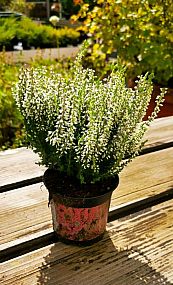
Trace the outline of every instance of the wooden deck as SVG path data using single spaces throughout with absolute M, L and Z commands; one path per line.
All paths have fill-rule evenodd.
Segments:
M 168 285 L 173 284 L 173 116 L 155 120 L 147 134 L 148 141 L 142 154 L 124 169 L 120 175 L 120 184 L 113 194 L 106 233 L 103 240 L 91 246 L 81 247 L 66 245 L 56 240 L 53 233 L 50 209 L 48 207 L 48 194 L 42 182 L 42 176 L 45 169 L 35 164 L 38 158 L 33 152 L 24 148 L 0 152 L 0 199 L 1 203 L 0 212 L 0 258 L 1 262 L 0 271 L 0 284 L 5 285 L 9 284 L 20 285 L 40 285 L 44 284 L 51 285 L 124 285 L 128 284 L 139 285 Z

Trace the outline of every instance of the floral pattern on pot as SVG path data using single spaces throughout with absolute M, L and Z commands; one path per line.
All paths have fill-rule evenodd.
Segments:
M 87 241 L 92 240 L 100 236 L 105 232 L 108 215 L 108 211 L 110 203 L 110 200 L 108 200 L 102 204 L 94 207 L 88 208 L 76 208 L 63 205 L 59 203 L 55 203 L 53 199 L 51 201 L 51 206 L 53 221 L 53 226 L 55 231 L 61 238 L 69 240 L 80 241 Z

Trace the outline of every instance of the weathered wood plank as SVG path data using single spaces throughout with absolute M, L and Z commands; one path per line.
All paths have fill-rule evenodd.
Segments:
M 0 212 L 0 218 L 1 222 L 0 227 L 0 250 L 13 246 L 31 239 L 39 237 L 48 233 L 52 230 L 51 215 L 50 208 L 48 208 L 48 194 L 46 189 L 39 184 L 35 184 L 27 187 L 3 193 L 0 194 L 1 205 Z
M 127 284 L 140 285 L 164 284 L 169 285 L 173 284 L 173 241 L 172 237 L 173 223 L 173 213 L 172 200 L 171 200 L 158 205 L 122 219 L 117 220 L 108 224 L 107 231 L 103 240 L 94 245 L 83 248 L 73 246 L 65 245 L 59 242 L 29 253 L 1 264 L 1 271 L 0 284 L 7 285 L 19 284 L 26 285 L 30 284 L 35 285 L 51 285 L 65 285 L 69 284 L 78 285 L 91 285 L 95 284 L 100 285 L 123 285 Z
M 29 186 L 0 194 L 1 203 L 0 212 L 0 221 L 1 219 L 0 231 L 1 235 L 0 240 L 1 245 L 0 248 L 2 250 L 23 242 L 30 240 L 51 232 L 52 230 L 52 225 L 50 209 L 47 206 L 48 196 L 47 191 L 42 184 L 34 184 L 36 185 Z M 168 149 L 138 157 L 121 172 L 120 177 L 120 184 L 116 191 L 113 194 L 111 203 L 111 207 L 115 210 L 123 209 L 128 205 L 134 207 L 138 203 L 143 200 L 165 192 L 170 189 L 173 193 L 173 148 Z
M 1 164 L 0 173 L 0 186 L 20 181 L 22 180 L 34 178 L 42 175 L 45 168 L 35 163 L 39 161 L 38 155 L 37 155 L 31 150 L 24 148 L 20 148 L 13 150 L 9 150 L 2 152 L 0 152 L 0 160 Z
M 43 172 L 45 169 L 42 165 L 42 167 L 34 163 L 39 161 L 39 157 L 30 150 L 23 148 L 19 149 L 11 150 L 0 152 L 0 160 L 1 164 L 0 173 L 0 190 L 4 190 L 3 186 L 13 183 L 42 176 Z M 155 146 L 159 146 L 163 144 L 173 142 L 173 117 L 168 117 L 166 118 L 156 119 L 153 123 L 148 132 L 145 138 L 149 140 L 146 144 L 146 149 Z M 18 184 L 17 187 L 21 187 Z
M 145 136 L 146 139 L 148 139 L 148 141 L 145 146 L 145 148 L 149 148 L 155 146 L 161 145 L 165 143 L 168 143 L 173 141 L 173 117 L 167 117 L 163 118 L 159 118 L 155 120 L 154 121 L 148 130 Z
M 120 173 L 120 184 L 117 190 L 118 195 L 113 197 L 113 202 L 115 197 L 116 197 L 116 204 L 119 205 L 130 203 L 133 201 L 138 201 L 148 197 L 150 197 L 169 189 L 173 189 L 173 148 L 169 148 L 164 150 L 149 154 L 147 154 L 142 157 L 138 157 L 130 164 Z

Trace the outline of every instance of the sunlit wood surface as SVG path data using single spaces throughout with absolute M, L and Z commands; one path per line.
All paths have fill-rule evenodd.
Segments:
M 173 227 L 173 213 L 172 200 L 158 205 L 122 219 L 117 220 L 108 224 L 107 231 L 103 240 L 94 245 L 83 248 L 73 246 L 65 245 L 59 242 L 55 243 L 6 262 L 1 267 L 2 276 L 1 277 L 1 284 L 5 285 L 10 284 L 21 284 L 25 285 L 36 284 L 60 285 L 69 284 L 78 285 L 76 284 L 87 285 L 94 284 L 101 285 L 105 284 L 118 285 L 132 284 L 135 285 L 143 285 L 162 284 L 169 285 L 173 284 L 173 241 L 172 237 Z
M 169 285 L 173 284 L 173 117 L 157 119 L 147 133 L 148 141 L 145 148 L 146 152 L 138 157 L 122 171 L 118 188 L 113 192 L 108 225 L 106 233 L 103 240 L 92 246 L 83 248 L 74 246 L 65 245 L 59 242 L 54 243 L 49 237 L 53 235 L 50 209 L 48 207 L 48 194 L 42 182 L 36 183 L 35 178 L 40 182 L 45 168 L 34 164 L 39 159 L 32 151 L 24 148 L 0 153 L 0 187 L 1 191 L 0 196 L 1 205 L 0 210 L 0 256 L 2 263 L 0 267 L 0 284 L 28 284 L 33 285 L 37 284 L 78 285 L 108 285 L 124 285 L 128 284 L 139 285 Z

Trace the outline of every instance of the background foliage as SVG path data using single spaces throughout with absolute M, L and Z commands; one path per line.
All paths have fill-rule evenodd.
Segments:
M 11 87 L 13 82 L 17 79 L 17 74 L 18 68 L 19 67 L 15 66 L 12 67 L 5 63 L 4 54 L 1 54 L 0 63 L 0 149 L 2 148 L 6 148 L 16 144 L 16 140 L 22 135 L 20 130 L 21 128 L 22 123 L 22 119 L 19 113 L 16 108 L 14 100 L 11 94 Z
M 18 44 L 18 42 L 22 42 L 24 49 L 28 49 L 32 47 L 37 48 L 47 48 L 61 46 L 67 46 L 68 44 L 75 45 L 79 43 L 80 33 L 71 28 L 67 28 L 67 27 L 59 29 L 54 29 L 53 27 L 39 24 L 39 25 L 30 19 L 26 17 L 22 17 L 21 21 L 14 18 L 4 19 L 0 19 L 0 50 L 2 50 L 4 46 L 6 50 L 13 50 L 14 45 Z
M 27 8 L 28 12 L 33 7 L 36 5 L 33 3 L 26 3 L 26 1 L 24 0 L 0 0 L 0 11 L 10 10 L 13 11 L 23 13 L 25 14 Z
M 168 80 L 170 81 L 173 76 L 173 9 L 172 0 L 119 0 L 96 0 L 94 8 L 91 8 L 90 4 L 83 3 L 78 17 L 74 16 L 73 19 L 84 19 L 84 24 L 81 29 L 87 34 L 90 40 L 90 55 L 89 59 L 95 68 L 99 70 L 105 66 L 107 60 L 113 53 L 118 55 L 120 60 L 128 67 L 128 76 L 133 78 L 147 71 L 155 73 L 155 78 L 157 82 L 163 85 L 168 85 Z

